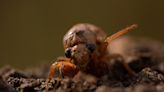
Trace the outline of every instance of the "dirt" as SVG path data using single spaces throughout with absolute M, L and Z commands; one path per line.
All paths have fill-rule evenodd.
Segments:
M 94 76 L 80 72 L 73 78 L 66 78 L 62 79 L 58 78 L 55 78 L 49 81 L 47 81 L 47 76 L 49 69 L 50 65 L 43 65 L 32 68 L 31 67 L 23 70 L 13 68 L 10 66 L 5 66 L 0 68 L 0 92 L 164 92 L 164 44 L 160 42 L 151 40 L 143 39 L 137 40 L 137 41 L 132 38 L 131 38 L 124 37 L 117 40 L 113 43 L 111 43 L 111 48 L 108 48 L 111 50 L 111 54 L 117 52 L 122 55 L 124 56 L 125 60 L 129 65 L 136 73 L 136 75 L 132 76 L 125 72 L 123 72 L 121 66 L 114 65 L 112 66 L 116 68 L 115 73 L 116 74 L 106 75 L 100 78 L 97 78 Z M 125 46 L 123 45 L 126 44 Z

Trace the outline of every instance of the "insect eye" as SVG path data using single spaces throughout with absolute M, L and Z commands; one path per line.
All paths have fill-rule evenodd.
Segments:
M 68 59 L 69 58 L 71 57 L 71 49 L 69 48 L 68 47 L 65 51 L 65 55 Z
M 92 53 L 96 48 L 97 47 L 93 44 L 86 44 L 86 48 Z

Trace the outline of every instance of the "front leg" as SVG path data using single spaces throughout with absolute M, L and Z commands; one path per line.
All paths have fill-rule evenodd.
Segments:
M 113 54 L 109 55 L 106 61 L 107 64 L 108 62 L 108 67 L 109 67 L 111 72 L 113 73 L 111 74 L 115 74 L 114 75 L 119 77 L 120 76 L 124 76 L 125 73 L 123 72 L 127 72 L 130 76 L 136 76 L 136 73 L 129 67 L 128 63 L 126 63 L 123 57 L 119 54 Z M 107 61 L 108 60 L 110 61 Z
M 72 64 L 70 59 L 63 57 L 65 58 L 58 58 L 51 66 L 49 72 L 48 79 L 50 80 L 54 78 L 54 77 L 58 77 L 62 78 L 67 77 L 74 77 L 74 76 L 78 71 L 77 67 L 73 64 Z

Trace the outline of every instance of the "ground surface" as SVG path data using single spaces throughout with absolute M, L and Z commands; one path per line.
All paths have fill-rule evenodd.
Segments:
M 0 69 L 0 92 L 40 92 L 44 91 L 57 92 L 107 92 L 164 92 L 164 47 L 163 43 L 162 43 L 155 41 L 142 39 L 140 40 L 133 40 L 133 38 L 121 38 L 112 43 L 109 49 L 112 53 L 118 53 L 123 55 L 125 59 L 125 60 L 129 65 L 137 74 L 136 76 L 131 76 L 126 73 L 122 73 L 121 69 L 116 69 L 115 76 L 115 77 L 107 75 L 104 76 L 100 78 L 97 78 L 91 75 L 87 75 L 81 72 L 80 72 L 72 79 L 66 78 L 62 79 L 56 78 L 52 80 L 47 83 L 46 81 L 47 75 L 49 69 L 49 65 L 42 65 L 34 68 L 30 68 L 23 70 L 16 69 L 9 66 L 5 66 L 1 68 Z M 119 65 L 115 67 L 119 68 Z

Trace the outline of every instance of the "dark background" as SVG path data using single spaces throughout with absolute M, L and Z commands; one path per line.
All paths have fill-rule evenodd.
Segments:
M 77 23 L 83 22 L 87 22 L 95 24 L 103 28 L 109 35 L 114 33 L 119 30 L 131 24 L 136 23 L 140 26 L 138 29 L 130 33 L 130 35 L 139 36 L 144 36 L 155 39 L 160 40 L 164 40 L 163 34 L 164 32 L 164 0 L 0 0 L 0 66 L 4 65 L 9 64 L 15 67 L 22 67 L 34 66 L 41 63 L 50 64 L 56 57 L 64 55 L 64 52 L 62 44 L 62 40 L 63 36 L 71 26 Z

